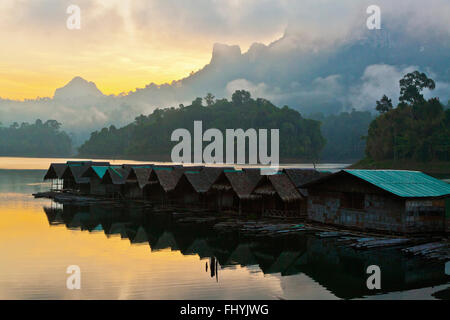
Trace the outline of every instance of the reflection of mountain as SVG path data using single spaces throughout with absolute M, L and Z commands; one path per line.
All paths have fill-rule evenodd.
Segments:
M 115 234 L 129 240 L 133 244 L 141 244 L 148 243 L 152 251 L 165 249 L 178 250 L 185 255 L 195 254 L 202 258 L 215 258 L 223 269 L 237 264 L 244 266 L 258 265 L 265 274 L 280 274 L 284 276 L 302 273 L 310 277 L 340 298 L 353 298 L 374 294 L 365 287 L 368 275 L 364 272 L 368 266 L 374 264 L 380 266 L 382 273 L 382 292 L 388 292 L 425 287 L 445 283 L 450 279 L 444 274 L 444 264 L 431 264 L 421 260 L 407 258 L 394 249 L 359 251 L 339 245 L 332 239 L 319 239 L 312 235 L 290 235 L 272 238 L 256 237 L 242 237 L 233 233 L 217 233 L 208 225 L 197 225 L 177 223 L 170 214 L 153 214 L 141 208 L 130 208 L 80 207 L 65 205 L 61 208 L 43 208 L 51 225 L 64 224 L 67 228 L 94 231 L 102 230 L 108 237 Z

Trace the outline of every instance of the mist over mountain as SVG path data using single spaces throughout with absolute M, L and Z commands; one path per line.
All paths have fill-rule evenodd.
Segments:
M 97 87 L 95 83 L 87 81 L 81 77 L 77 76 L 77 77 L 73 78 L 70 82 L 63 87 L 55 90 L 54 97 L 55 100 L 63 100 L 86 99 L 91 99 L 101 97 L 104 95 Z
M 133 121 L 137 115 L 151 113 L 155 108 L 176 107 L 181 103 L 188 104 L 197 97 L 204 97 L 209 91 L 218 98 L 230 98 L 234 90 L 243 89 L 250 91 L 253 97 L 266 98 L 278 105 L 288 105 L 306 115 L 319 112 L 330 114 L 353 109 L 373 111 L 376 102 L 384 93 L 397 102 L 399 89 L 398 82 L 406 73 L 417 69 L 425 72 L 436 81 L 436 88 L 431 95 L 439 97 L 444 104 L 450 97 L 450 36 L 441 30 L 427 30 L 422 37 L 415 35 L 405 28 L 392 23 L 392 28 L 386 27 L 380 30 L 359 29 L 350 36 L 332 40 L 311 37 L 296 28 L 288 28 L 281 38 L 268 45 L 255 43 L 243 54 L 240 47 L 234 45 L 214 44 L 211 61 L 200 70 L 185 78 L 161 85 L 150 83 L 145 87 L 115 96 L 104 95 L 95 84 L 77 76 L 63 87 L 55 90 L 54 97 L 22 101 L 0 99 L 0 120 L 4 125 L 16 121 L 34 122 L 36 118 L 57 120 L 63 124 L 63 129 L 76 135 L 75 144 L 78 144 L 88 137 L 91 131 L 110 125 L 121 126 Z

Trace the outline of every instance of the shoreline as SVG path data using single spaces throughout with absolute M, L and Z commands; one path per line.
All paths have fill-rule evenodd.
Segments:
M 44 157 L 18 157 L 0 156 L 0 170 L 47 170 L 50 164 L 54 163 L 70 161 L 88 161 L 93 160 L 110 162 L 112 165 L 117 164 L 146 164 L 150 162 L 165 165 L 173 163 L 171 161 L 143 160 L 122 159 L 116 158 L 112 159 L 104 158 L 88 158 L 66 157 L 52 157 L 48 158 Z M 341 169 L 349 166 L 349 163 L 331 162 L 315 163 L 316 168 L 321 169 Z M 314 168 L 314 164 L 307 162 L 294 162 L 296 161 L 301 161 L 292 159 L 291 163 L 286 161 L 278 165 L 282 168 L 290 167 L 307 168 Z M 238 168 L 243 167 L 264 167 L 261 165 L 245 165 L 235 164 L 229 166 L 234 166 Z M 222 166 L 219 164 L 201 164 L 199 165 Z M 195 166 L 200 164 L 192 163 L 191 165 Z

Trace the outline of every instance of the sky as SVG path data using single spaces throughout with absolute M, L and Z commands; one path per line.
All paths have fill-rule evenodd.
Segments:
M 0 5 L 0 39 L 2 43 L 0 54 L 0 97 L 17 100 L 52 97 L 55 89 L 62 86 L 77 75 L 94 82 L 104 94 L 118 94 L 143 87 L 152 82 L 160 84 L 183 78 L 200 69 L 209 62 L 214 43 L 237 44 L 245 52 L 253 42 L 268 44 L 278 39 L 288 30 L 301 31 L 303 38 L 331 42 L 343 37 L 354 30 L 355 23 L 366 18 L 366 7 L 374 2 L 381 4 L 383 12 L 394 12 L 399 16 L 409 17 L 410 29 L 414 30 L 425 23 L 433 27 L 448 28 L 448 24 L 441 25 L 450 15 L 448 0 L 429 0 L 425 9 L 422 1 L 410 0 L 386 1 L 326 0 L 125 0 L 1 0 Z M 66 11 L 70 5 L 77 5 L 81 10 L 81 30 L 69 30 L 65 24 L 70 16 Z M 414 18 L 421 11 L 421 19 Z
M 51 97 L 55 88 L 62 86 L 75 76 L 80 76 L 95 82 L 104 94 L 117 94 L 142 87 L 151 82 L 159 84 L 182 78 L 203 67 L 210 60 L 212 47 L 215 42 L 227 42 L 247 47 L 254 41 L 267 43 L 282 35 L 284 26 L 282 19 L 274 19 L 268 23 L 274 27 L 262 26 L 267 31 L 259 30 L 260 24 L 251 24 L 257 14 L 269 15 L 264 6 L 264 1 L 257 5 L 255 1 L 213 1 L 184 1 L 72 0 L 68 1 L 62 0 L 2 0 L 0 4 L 0 39 L 3 44 L 0 53 L 0 97 L 20 100 L 41 97 Z M 70 15 L 65 12 L 70 4 L 77 4 L 81 10 L 81 30 L 69 30 L 65 24 Z M 248 19 L 247 23 L 240 21 Z

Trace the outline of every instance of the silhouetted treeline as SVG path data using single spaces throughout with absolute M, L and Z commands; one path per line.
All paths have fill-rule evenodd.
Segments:
M 43 122 L 39 118 L 33 125 L 25 122 L 20 125 L 16 122 L 8 127 L 4 127 L 0 126 L 0 155 L 3 156 L 67 156 L 71 155 L 72 147 L 71 140 L 67 133 L 60 130 L 61 124 L 55 120 L 50 120 Z
M 79 149 L 79 154 L 83 156 L 103 156 L 107 157 L 124 156 L 130 157 L 163 155 L 170 156 L 172 147 L 179 142 L 171 142 L 171 134 L 175 129 L 184 128 L 189 130 L 193 140 L 193 121 L 200 120 L 203 124 L 203 132 L 209 128 L 217 128 L 223 132 L 225 146 L 225 129 L 280 129 L 280 157 L 291 158 L 300 158 L 312 160 L 317 160 L 325 141 L 320 132 L 320 122 L 303 118 L 298 112 L 285 106 L 279 109 L 269 101 L 264 99 L 252 99 L 249 92 L 239 90 L 234 93 L 230 102 L 226 99 L 215 100 L 210 93 L 204 99 L 198 98 L 189 106 L 180 105 L 179 108 L 158 109 L 148 116 L 141 115 L 132 123 L 119 129 L 113 126 L 92 133 L 89 140 L 84 143 Z M 209 143 L 204 142 L 204 147 Z
M 369 111 L 357 111 L 353 109 L 351 112 L 343 112 L 339 114 L 324 115 L 321 113 L 310 115 L 311 118 L 322 122 L 321 129 L 322 134 L 326 140 L 326 144 L 321 154 L 321 161 L 346 161 L 350 162 L 364 158 L 366 145 L 365 138 L 367 134 L 369 126 L 374 117 Z
M 378 102 L 376 108 L 381 114 L 371 123 L 368 133 L 366 154 L 368 159 L 376 161 L 391 160 L 410 160 L 422 162 L 433 161 L 450 161 L 450 109 L 445 109 L 438 98 L 425 99 L 421 92 L 425 89 L 434 90 L 435 82 L 423 73 L 416 71 L 406 75 L 400 82 L 400 103 L 394 108 L 390 99 L 386 95 Z

